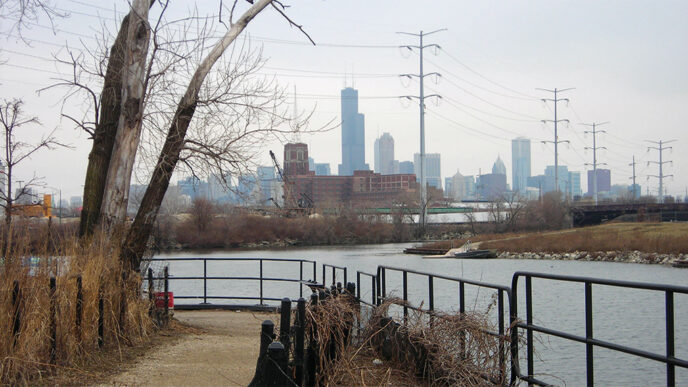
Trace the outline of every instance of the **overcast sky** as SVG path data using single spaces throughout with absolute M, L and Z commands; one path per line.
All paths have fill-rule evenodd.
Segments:
M 291 92 L 296 86 L 299 110 L 316 109 L 310 124 L 315 128 L 333 119 L 339 121 L 340 109 L 339 93 L 345 83 L 359 90 L 361 113 L 365 114 L 366 136 L 366 162 L 373 166 L 373 141 L 385 131 L 395 138 L 395 159 L 410 160 L 419 149 L 418 105 L 396 97 L 418 94 L 418 82 L 401 80 L 397 74 L 418 72 L 419 55 L 397 47 L 406 44 L 418 45 L 417 38 L 395 33 L 448 29 L 427 37 L 426 43 L 440 44 L 441 50 L 426 50 L 425 72 L 441 72 L 442 79 L 427 78 L 425 94 L 440 93 L 443 101 L 427 100 L 426 152 L 441 153 L 443 179 L 459 170 L 465 176 L 489 171 L 498 154 L 505 162 L 511 184 L 511 139 L 519 135 L 532 138 L 532 174 L 542 174 L 546 165 L 554 164 L 553 146 L 539 143 L 554 138 L 552 125 L 543 125 L 540 120 L 553 118 L 553 105 L 539 100 L 553 95 L 535 89 L 576 88 L 560 95 L 571 100 L 559 105 L 559 118 L 570 120 L 570 125 L 560 124 L 559 138 L 571 142 L 560 146 L 560 164 L 583 173 L 583 188 L 586 192 L 585 163 L 592 163 L 591 138 L 580 123 L 609 121 L 597 142 L 608 149 L 598 151 L 598 161 L 610 165 L 613 184 L 630 184 L 632 155 L 638 162 L 636 172 L 644 193 L 657 193 L 657 179 L 645 176 L 658 174 L 658 167 L 646 162 L 659 160 L 657 151 L 647 151 L 647 140 L 677 140 L 663 158 L 674 162 L 665 166 L 665 173 L 675 177 L 664 181 L 669 195 L 683 194 L 688 186 L 688 160 L 686 126 L 688 122 L 688 1 L 435 1 L 429 2 L 390 0 L 309 1 L 291 2 L 288 14 L 310 34 L 318 45 L 312 47 L 298 30 L 290 27 L 274 10 L 267 9 L 246 29 L 256 47 L 262 46 L 268 61 L 261 73 L 272 73 Z M 59 117 L 63 92 L 35 92 L 69 70 L 50 61 L 66 42 L 73 47 L 92 44 L 102 25 L 115 32 L 128 3 L 124 1 L 57 0 L 57 5 L 70 17 L 55 21 L 55 28 L 44 18 L 24 32 L 26 42 L 11 36 L 1 42 L 0 87 L 2 98 L 24 98 L 28 112 L 39 117 L 44 126 L 29 128 L 25 138 L 32 139 L 57 127 L 57 135 L 74 148 L 43 152 L 18 167 L 16 181 L 36 175 L 45 177 L 46 191 L 62 189 L 63 198 L 81 194 L 91 144 L 86 135 Z M 340 130 L 302 136 L 316 162 L 329 162 L 334 174 L 341 159 Z M 192 1 L 172 2 L 170 18 L 189 14 Z M 201 15 L 216 15 L 220 0 L 196 2 Z M 281 158 L 282 144 L 266 144 L 260 164 L 269 165 L 269 148 Z M 0 26 L 6 32 L 13 20 L 3 19 Z M 239 7 L 243 10 L 249 5 L 241 1 Z

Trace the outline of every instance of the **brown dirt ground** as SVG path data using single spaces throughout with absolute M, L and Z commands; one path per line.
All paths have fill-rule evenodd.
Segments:
M 258 354 L 260 324 L 267 319 L 278 322 L 280 317 L 275 314 L 227 311 L 176 311 L 174 317 L 182 323 L 198 329 L 182 335 L 176 342 L 154 348 L 144 357 L 132 364 L 130 368 L 109 378 L 102 386 L 180 386 L 231 385 L 246 386 L 252 379 Z

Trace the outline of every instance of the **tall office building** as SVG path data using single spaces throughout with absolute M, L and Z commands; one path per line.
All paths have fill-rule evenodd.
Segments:
M 328 163 L 315 163 L 315 175 L 322 176 L 326 176 L 331 175 L 330 168 L 330 164 Z
M 597 192 L 609 192 L 611 188 L 611 171 L 608 169 L 603 169 L 597 168 Z M 587 173 L 588 192 L 586 193 L 589 195 L 594 195 L 594 180 L 595 170 L 588 170 Z
M 506 175 L 506 168 L 500 156 L 498 156 L 498 158 L 493 165 L 492 172 L 492 174 L 499 174 L 507 176 Z
M 374 171 L 383 175 L 394 174 L 394 139 L 389 133 L 385 132 L 382 136 L 375 140 L 374 149 Z
M 257 176 L 260 189 L 260 202 L 263 203 L 269 200 L 269 198 L 273 198 L 274 193 L 277 182 L 275 168 L 274 166 L 259 166 L 257 170 Z
M 527 186 L 528 179 L 531 175 L 531 144 L 530 139 L 523 137 L 518 137 L 512 140 L 512 190 L 515 192 L 525 193 Z
M 569 172 L 567 166 L 558 165 L 558 191 L 564 194 L 568 194 L 569 184 Z M 555 172 L 555 168 L 552 164 L 546 167 L 545 172 L 544 186 L 542 188 L 543 193 L 554 191 L 556 190 L 555 183 L 556 177 Z
M 572 198 L 578 196 L 578 197 L 582 196 L 581 181 L 581 175 L 579 171 L 570 171 L 568 174 L 568 179 L 569 185 L 568 193 Z
M 413 162 L 409 161 L 402 161 L 398 163 L 398 173 L 403 174 L 413 174 L 415 173 L 414 164 Z
M 441 170 L 440 153 L 426 153 L 425 162 L 425 176 L 427 185 L 438 189 L 442 189 L 441 174 Z M 414 172 L 416 175 L 417 179 L 420 183 L 420 153 L 414 153 Z
M 358 90 L 348 87 L 341 91 L 341 112 L 342 122 L 341 126 L 342 152 L 342 162 L 339 166 L 338 174 L 341 176 L 352 175 L 354 170 L 368 170 L 368 166 L 365 162 L 365 136 L 364 115 L 358 112 Z

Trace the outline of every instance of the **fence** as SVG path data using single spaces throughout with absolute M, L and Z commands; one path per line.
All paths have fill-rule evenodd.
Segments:
M 666 384 L 673 387 L 676 383 L 675 366 L 688 368 L 688 361 L 676 358 L 674 352 L 675 348 L 674 293 L 688 294 L 688 287 L 684 287 L 592 278 L 527 272 L 517 272 L 513 275 L 512 284 L 513 296 L 511 300 L 511 312 L 514 316 L 518 315 L 518 304 L 517 295 L 518 283 L 522 276 L 525 280 L 526 323 L 519 319 L 512 330 L 512 353 L 518 353 L 518 329 L 526 330 L 527 375 L 518 373 L 519 378 L 526 381 L 530 384 L 545 385 L 548 384 L 535 378 L 533 332 L 536 332 L 586 344 L 586 379 L 588 387 L 594 385 L 594 347 L 600 347 L 621 352 L 647 359 L 658 361 L 666 364 Z M 593 285 L 602 286 L 607 286 L 663 292 L 665 296 L 665 314 L 666 354 L 659 354 L 594 338 L 593 330 L 593 308 L 592 295 Z M 584 283 L 585 327 L 585 337 L 533 324 L 533 305 L 532 282 L 534 278 L 556 281 Z
M 152 258 L 149 262 L 203 262 L 203 276 L 172 276 L 168 279 L 172 282 L 183 281 L 202 281 L 203 294 L 175 294 L 174 298 L 182 300 L 189 299 L 202 300 L 202 303 L 181 305 L 183 309 L 198 309 L 211 306 L 207 300 L 257 300 L 262 307 L 266 301 L 281 301 L 282 298 L 264 296 L 264 282 L 286 282 L 299 284 L 299 297 L 303 297 L 303 286 L 315 281 L 317 272 L 315 261 L 299 259 L 253 258 Z M 208 295 L 208 281 L 257 281 L 259 285 L 259 292 L 258 296 L 222 295 Z M 257 263 L 259 276 L 218 276 L 208 275 L 208 262 L 246 262 Z M 299 268 L 298 278 L 278 277 L 268 277 L 264 275 L 264 262 L 274 262 L 298 264 Z M 310 264 L 312 268 L 312 281 L 305 281 L 304 276 L 305 264 Z M 146 279 L 149 281 L 162 279 L 162 277 L 154 277 Z M 218 307 L 222 305 L 214 305 L 211 307 Z

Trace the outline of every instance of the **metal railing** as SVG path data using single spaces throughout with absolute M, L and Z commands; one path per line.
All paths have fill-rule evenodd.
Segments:
M 525 285 L 526 321 L 518 320 L 511 332 L 512 352 L 518 353 L 518 328 L 526 330 L 527 362 L 527 375 L 518 374 L 519 378 L 530 384 L 547 385 L 547 383 L 535 378 L 534 363 L 533 332 L 536 332 L 586 344 L 586 380 L 588 386 L 594 386 L 594 347 L 600 347 L 632 355 L 665 363 L 666 367 L 666 378 L 667 386 L 675 387 L 675 366 L 688 368 L 688 360 L 675 358 L 674 325 L 674 293 L 688 294 L 688 287 L 642 283 L 638 282 L 624 281 L 528 272 L 517 272 L 513 275 L 512 282 L 511 314 L 516 317 L 518 304 L 517 293 L 519 278 L 525 277 Z M 598 339 L 593 336 L 593 310 L 592 293 L 593 285 L 617 287 L 646 290 L 663 292 L 665 296 L 665 314 L 666 354 L 659 354 Z M 532 278 L 570 282 L 584 283 L 585 313 L 585 337 L 533 324 L 532 291 Z
M 343 275 L 343 279 L 342 283 L 345 288 L 348 280 L 347 273 L 348 271 L 346 267 L 339 266 L 328 264 L 322 263 L 322 284 L 326 286 L 327 282 L 326 280 L 327 270 L 329 268 L 331 272 L 332 280 L 332 285 L 336 285 L 337 271 L 341 272 Z
M 356 276 L 357 298 L 359 301 L 369 306 L 376 306 L 377 304 L 376 299 L 377 301 L 376 283 L 377 285 L 377 275 L 376 275 L 361 271 L 357 271 Z M 361 277 L 364 276 L 370 277 L 371 281 L 371 302 L 369 303 L 363 300 L 362 300 L 361 296 L 362 292 L 361 287 L 362 283 L 361 282 Z
M 402 295 L 404 320 L 408 318 L 409 309 L 434 315 L 435 311 L 434 280 L 439 279 L 458 283 L 459 287 L 458 301 L 460 314 L 464 314 L 466 310 L 465 285 L 475 286 L 479 288 L 493 289 L 497 292 L 498 324 L 498 332 L 486 331 L 484 333 L 499 337 L 499 357 L 500 371 L 503 379 L 506 368 L 506 356 L 504 343 L 510 339 L 505 333 L 508 327 L 505 323 L 505 308 L 512 304 L 512 292 L 510 287 L 501 285 L 432 273 L 380 265 L 377 270 L 377 279 L 378 283 L 377 290 L 378 296 L 376 301 L 379 306 L 387 296 L 387 271 L 402 272 Z M 408 274 L 428 277 L 427 296 L 428 305 L 427 309 L 410 305 L 408 295 Z M 518 361 L 517 357 L 518 351 L 514 351 L 512 342 L 511 384 L 515 383 L 518 375 L 517 368 Z M 509 312 L 509 326 L 514 324 L 516 316 Z M 506 295 L 509 304 L 505 304 L 504 295 Z
M 256 258 L 154 258 L 147 260 L 153 262 L 203 262 L 203 276 L 173 276 L 169 277 L 169 281 L 202 281 L 203 287 L 203 295 L 175 295 L 175 299 L 203 299 L 202 304 L 208 304 L 208 300 L 258 300 L 261 306 L 266 301 L 281 301 L 283 298 L 267 297 L 264 296 L 264 282 L 289 282 L 300 283 L 299 288 L 299 297 L 303 297 L 304 273 L 304 264 L 312 264 L 312 279 L 314 282 L 317 277 L 316 261 L 300 259 Z M 259 297 L 251 296 L 223 295 L 208 295 L 208 281 L 259 281 Z M 258 264 L 259 276 L 209 276 L 207 264 L 210 262 L 255 262 Z M 268 277 L 264 276 L 264 262 L 299 263 L 299 278 Z M 157 280 L 162 279 L 162 277 L 151 278 Z

